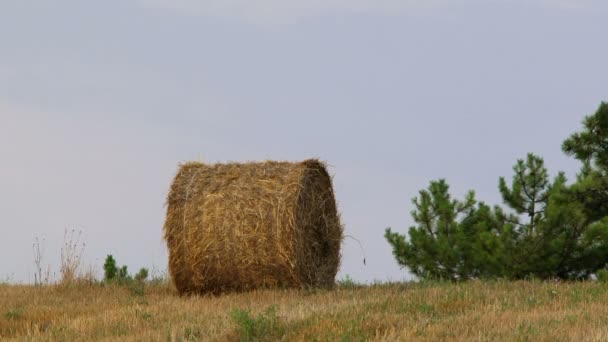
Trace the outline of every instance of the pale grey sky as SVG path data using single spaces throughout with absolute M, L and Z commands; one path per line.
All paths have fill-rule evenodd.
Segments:
M 345 239 L 340 279 L 347 274 L 359 281 L 407 279 L 407 272 L 398 268 L 382 235 L 387 225 L 405 234 L 411 223 L 411 199 L 433 179 L 446 178 L 457 196 L 472 188 L 486 203 L 500 203 L 497 188 L 498 176 L 510 176 L 513 163 L 530 151 L 542 155 L 552 174 L 563 169 L 572 179 L 579 165 L 561 153 L 560 144 L 602 100 L 608 100 L 608 22 L 606 1 L 546 0 L 432 0 L 219 1 L 171 0 L 89 1 L 64 0 L 49 2 L 21 0 L 0 2 L 0 246 L 0 280 L 31 281 L 33 277 L 33 237 L 45 237 L 45 259 L 56 271 L 65 228 L 82 230 L 86 241 L 85 264 L 95 264 L 100 272 L 105 255 L 110 253 L 132 270 L 142 267 L 166 268 L 166 251 L 161 236 L 167 190 L 179 162 L 195 159 L 209 162 L 272 159 L 299 160 L 316 156 L 329 163 L 346 232 L 364 244 L 368 264 L 364 267 L 359 246 L 351 239 Z

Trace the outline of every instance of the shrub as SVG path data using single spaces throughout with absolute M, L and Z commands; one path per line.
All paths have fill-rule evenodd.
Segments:
M 124 265 L 118 269 L 116 261 L 112 255 L 107 255 L 104 265 L 104 269 L 105 275 L 104 280 L 108 283 L 115 282 L 121 284 L 130 284 L 134 281 L 143 284 L 147 278 L 149 273 L 147 268 L 141 268 L 134 278 L 130 275 L 128 271 L 128 267 Z
M 21 308 L 13 308 L 15 309 L 8 310 L 4 315 L 5 319 L 8 320 L 18 320 L 22 318 L 23 318 L 23 309 Z
M 341 280 L 337 281 L 337 285 L 342 288 L 354 288 L 358 286 L 358 285 L 348 274 Z
M 607 284 L 608 284 L 608 270 L 606 269 L 600 269 L 602 270 L 598 270 L 596 274 L 597 279 L 600 283 Z
M 252 317 L 249 311 L 237 309 L 232 311 L 231 316 L 237 325 L 237 329 L 240 341 L 263 341 L 282 336 L 285 331 L 277 316 L 277 310 L 276 306 L 272 305 L 264 312 L 259 314 L 255 317 Z
M 107 255 L 104 265 L 104 280 L 107 282 L 113 280 L 116 276 L 118 272 L 117 265 L 116 267 L 116 262 L 112 255 Z
M 149 273 L 147 268 L 141 268 L 137 274 L 135 276 L 135 281 L 140 282 L 144 282 L 147 278 Z
M 132 280 L 131 276 L 129 275 L 128 270 L 126 265 L 124 265 L 118 270 L 118 274 L 117 278 L 118 282 L 122 283 L 129 282 Z
M 71 231 L 66 230 L 64 233 L 64 243 L 61 252 L 61 265 L 60 267 L 61 279 L 60 283 L 65 285 L 69 284 L 78 279 L 82 257 L 84 253 L 85 243 L 81 241 L 82 231 L 71 230 Z
M 464 201 L 453 200 L 449 192 L 449 186 L 445 180 L 433 181 L 428 188 L 419 192 L 419 197 L 413 199 L 414 209 L 411 214 L 416 225 L 410 226 L 408 237 L 392 232 L 389 227 L 384 234 L 399 265 L 409 268 L 413 274 L 423 279 L 449 280 L 454 281 L 484 278 L 528 279 L 532 277 L 544 280 L 551 279 L 587 279 L 608 263 L 608 216 L 593 222 L 585 212 L 585 206 L 572 197 L 572 187 L 567 185 L 567 179 L 561 171 L 551 182 L 542 158 L 533 154 L 528 154 L 527 158 L 518 160 L 513 168 L 514 174 L 511 187 L 502 176 L 499 180 L 499 189 L 507 210 L 497 206 L 492 208 L 476 200 L 473 192 L 469 192 Z M 608 123 L 608 110 L 605 118 Z

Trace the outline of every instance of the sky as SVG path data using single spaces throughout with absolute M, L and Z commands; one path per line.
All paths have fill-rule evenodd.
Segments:
M 338 279 L 348 276 L 359 282 L 409 280 L 411 276 L 397 265 L 383 236 L 386 226 L 405 234 L 411 225 L 412 198 L 432 180 L 446 178 L 456 199 L 471 189 L 487 204 L 502 204 L 497 188 L 500 175 L 510 179 L 514 162 L 531 151 L 542 156 L 552 176 L 562 170 L 573 180 L 580 164 L 560 151 L 563 139 L 581 128 L 581 120 L 608 99 L 608 20 L 608 2 L 596 0 L 252 0 L 162 0 L 52 1 L 0 1 L 0 281 L 32 282 L 34 270 L 32 245 L 36 237 L 43 239 L 43 262 L 57 275 L 65 230 L 81 231 L 84 244 L 83 268 L 93 268 L 100 276 L 104 258 L 109 253 L 133 272 L 143 266 L 159 272 L 166 270 L 167 253 L 162 234 L 169 185 L 180 163 L 191 159 L 207 162 L 322 159 L 328 163 L 346 236 Z

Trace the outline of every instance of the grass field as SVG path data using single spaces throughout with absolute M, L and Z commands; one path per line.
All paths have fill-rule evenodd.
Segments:
M 0 340 L 54 340 L 203 341 L 287 340 L 292 341 L 440 340 L 481 341 L 509 340 L 526 341 L 608 341 L 608 286 L 594 282 L 562 283 L 527 281 L 515 282 L 495 282 L 443 283 L 412 283 L 359 286 L 347 283 L 332 290 L 266 290 L 215 297 L 179 297 L 169 285 L 125 286 L 79 285 L 42 287 L 0 284 Z

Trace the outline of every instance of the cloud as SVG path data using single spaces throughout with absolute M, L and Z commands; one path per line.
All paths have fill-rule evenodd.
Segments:
M 470 5 L 486 5 L 507 4 L 559 9 L 577 9 L 588 8 L 594 5 L 600 4 L 599 0 L 288 0 L 149 0 L 136 0 L 141 7 L 173 10 L 185 14 L 237 19 L 264 25 L 285 24 L 296 22 L 303 18 L 327 13 L 340 12 L 385 14 L 383 15 L 399 14 L 423 10 Z

